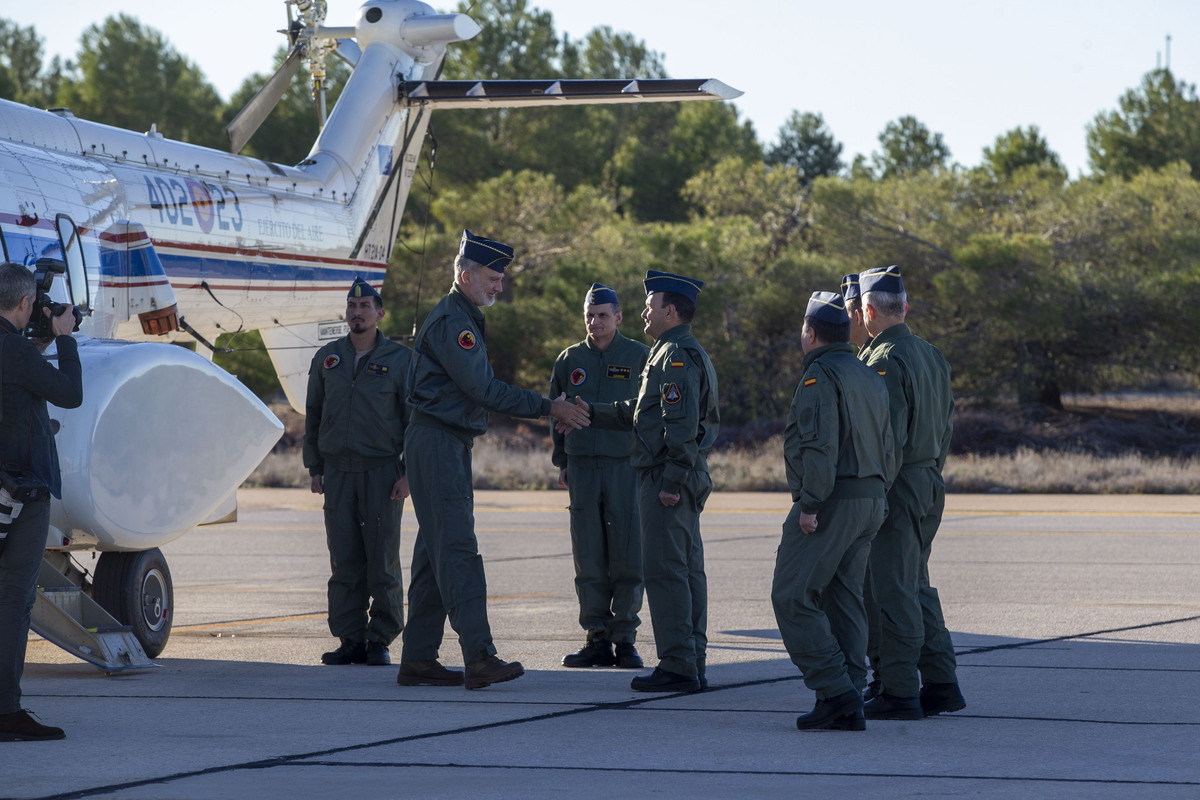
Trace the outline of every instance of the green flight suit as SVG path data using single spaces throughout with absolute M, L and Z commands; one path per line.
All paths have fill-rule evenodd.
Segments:
M 356 361 L 356 352 L 348 336 L 325 345 L 315 355 L 309 370 L 303 459 L 311 475 L 324 477 L 324 514 L 331 569 L 328 585 L 328 625 L 333 636 L 358 641 L 370 640 L 389 646 L 404 627 L 404 595 L 399 549 L 404 501 L 389 499 L 394 483 L 403 476 L 408 383 L 413 351 L 377 333 L 375 347 Z
M 878 663 L 873 665 L 887 694 L 905 698 L 918 697 L 921 683 L 956 683 L 956 658 L 936 589 L 929 582 L 928 565 L 932 544 L 944 510 L 945 494 L 942 470 L 950 445 L 954 405 L 949 364 L 938 349 L 913 334 L 907 324 L 900 323 L 874 337 L 865 361 L 882 376 L 888 388 L 890 413 L 899 465 L 888 492 L 888 513 L 871 548 L 869 567 L 872 595 L 878 610 Z
M 866 611 L 868 627 L 867 646 L 866 654 L 868 664 L 878 666 L 878 644 L 880 636 L 878 607 L 871 592 L 871 584 L 869 559 L 863 583 L 863 591 L 864 607 Z M 857 352 L 857 358 L 865 364 L 868 358 L 872 340 L 868 339 L 859 348 Z M 877 672 L 874 679 L 878 679 Z
M 486 610 L 486 579 L 474 529 L 471 451 L 475 437 L 486 432 L 489 410 L 526 419 L 549 415 L 552 400 L 531 391 L 511 386 L 495 378 L 486 353 L 484 315 L 470 299 L 455 286 L 432 310 L 417 335 L 409 401 L 411 418 L 405 449 L 411 497 L 419 525 L 412 561 L 409 594 L 409 622 L 404 631 L 402 661 L 437 660 L 447 617 L 458 637 L 466 665 L 496 654 Z
M 637 399 L 592 406 L 592 425 L 602 428 L 634 429 L 636 441 L 631 462 L 640 475 L 639 504 L 642 534 L 645 591 L 650 607 L 657 652 L 662 669 L 687 676 L 697 676 L 697 660 L 706 658 L 707 592 L 699 518 L 712 487 L 706 460 L 719 431 L 717 376 L 706 353 L 692 335 L 686 323 L 666 331 L 651 348 Z M 681 495 L 677 505 L 664 508 L 659 499 L 659 491 Z
M 886 387 L 878 375 L 855 357 L 854 348 L 845 342 L 819 346 L 805 355 L 803 375 L 794 395 L 785 434 L 785 464 L 794 504 L 784 524 L 772 585 L 772 601 L 781 636 L 791 658 L 819 700 L 866 686 L 865 656 L 868 630 L 862 590 L 871 542 L 884 518 L 886 483 L 895 459 Z M 800 513 L 817 515 L 817 530 L 807 535 L 800 527 Z
M 575 587 L 580 607 L 580 623 L 590 639 L 597 638 L 613 642 L 635 642 L 643 596 L 641 536 L 637 499 L 638 476 L 629 463 L 633 437 L 626 431 L 585 428 L 567 436 L 552 428 L 554 466 L 567 469 L 570 501 L 570 530 L 575 571 Z M 649 348 L 616 332 L 607 349 L 598 351 L 587 339 L 564 350 L 554 364 L 550 386 L 551 398 L 565 392 L 570 399 L 579 396 L 590 405 L 636 398 L 638 381 L 647 361 Z

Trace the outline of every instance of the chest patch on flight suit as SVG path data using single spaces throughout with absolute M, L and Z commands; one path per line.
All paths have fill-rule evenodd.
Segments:
M 331 354 L 324 360 L 323 365 L 325 369 L 331 369 L 337 366 L 340 362 L 340 357 L 335 354 Z
M 587 378 L 587 374 L 585 370 L 581 368 L 576 368 L 570 375 L 570 382 L 572 386 L 578 386 L 584 383 Z
M 458 336 L 458 343 L 461 348 L 465 350 L 470 350 L 475 347 L 477 341 L 474 333 L 469 329 L 464 329 Z
M 663 391 L 663 399 L 666 404 L 676 404 L 682 399 L 682 395 L 676 383 L 672 382 L 665 387 Z
M 817 381 L 816 377 L 812 377 L 804 380 L 803 384 L 805 387 L 814 385 Z
M 365 372 L 370 375 L 385 376 L 388 374 L 389 366 L 382 364 L 373 362 L 369 362 L 365 368 Z
M 627 381 L 631 380 L 632 374 L 632 369 L 628 366 L 623 366 L 611 365 L 607 367 L 607 378 L 623 380 Z

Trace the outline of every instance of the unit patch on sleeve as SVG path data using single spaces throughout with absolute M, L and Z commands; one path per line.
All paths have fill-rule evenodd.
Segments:
M 369 362 L 365 368 L 366 374 L 381 376 L 387 376 L 389 368 L 387 365 L 373 362 Z
M 463 350 L 472 350 L 476 345 L 476 338 L 474 333 L 469 329 L 464 329 L 458 336 L 458 343 Z
M 878 369 L 877 372 L 881 377 L 886 375 L 886 369 Z
M 814 385 L 817 381 L 817 378 L 813 377 L 804 380 L 803 384 L 805 387 Z
M 663 399 L 666 404 L 676 404 L 682 399 L 682 395 L 676 383 L 672 382 L 665 387 L 663 391 Z
M 632 379 L 632 368 L 628 366 L 609 365 L 607 368 L 607 377 L 611 379 L 616 379 L 628 381 Z
M 680 368 L 684 367 L 684 362 L 681 360 L 672 360 L 669 364 L 670 367 L 675 368 Z
M 340 362 L 340 357 L 336 354 L 331 354 L 324 360 L 323 365 L 325 369 L 331 369 L 337 366 Z
M 584 383 L 587 378 L 587 374 L 585 370 L 581 368 L 577 368 L 571 372 L 569 380 L 572 386 L 578 386 Z

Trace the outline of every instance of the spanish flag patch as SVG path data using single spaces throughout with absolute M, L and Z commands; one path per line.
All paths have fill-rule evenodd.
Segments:
M 807 387 L 813 385 L 817 382 L 817 378 L 814 377 L 803 380 L 803 385 Z
M 880 369 L 875 371 L 877 371 L 877 372 L 881 377 L 886 375 L 886 369 Z
M 680 360 L 680 361 L 670 361 L 670 367 L 675 368 L 680 368 L 684 367 L 684 362 Z

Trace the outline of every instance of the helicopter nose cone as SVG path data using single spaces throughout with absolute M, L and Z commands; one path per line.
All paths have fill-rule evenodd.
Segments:
M 264 404 L 231 375 L 195 353 L 173 345 L 153 343 L 138 344 L 85 340 L 79 348 L 84 380 L 84 405 L 71 411 L 54 409 L 62 427 L 57 439 L 63 482 L 63 500 L 52 513 L 52 524 L 70 537 L 74 531 L 111 549 L 146 549 L 164 544 L 206 520 L 231 496 L 282 435 L 282 425 Z

